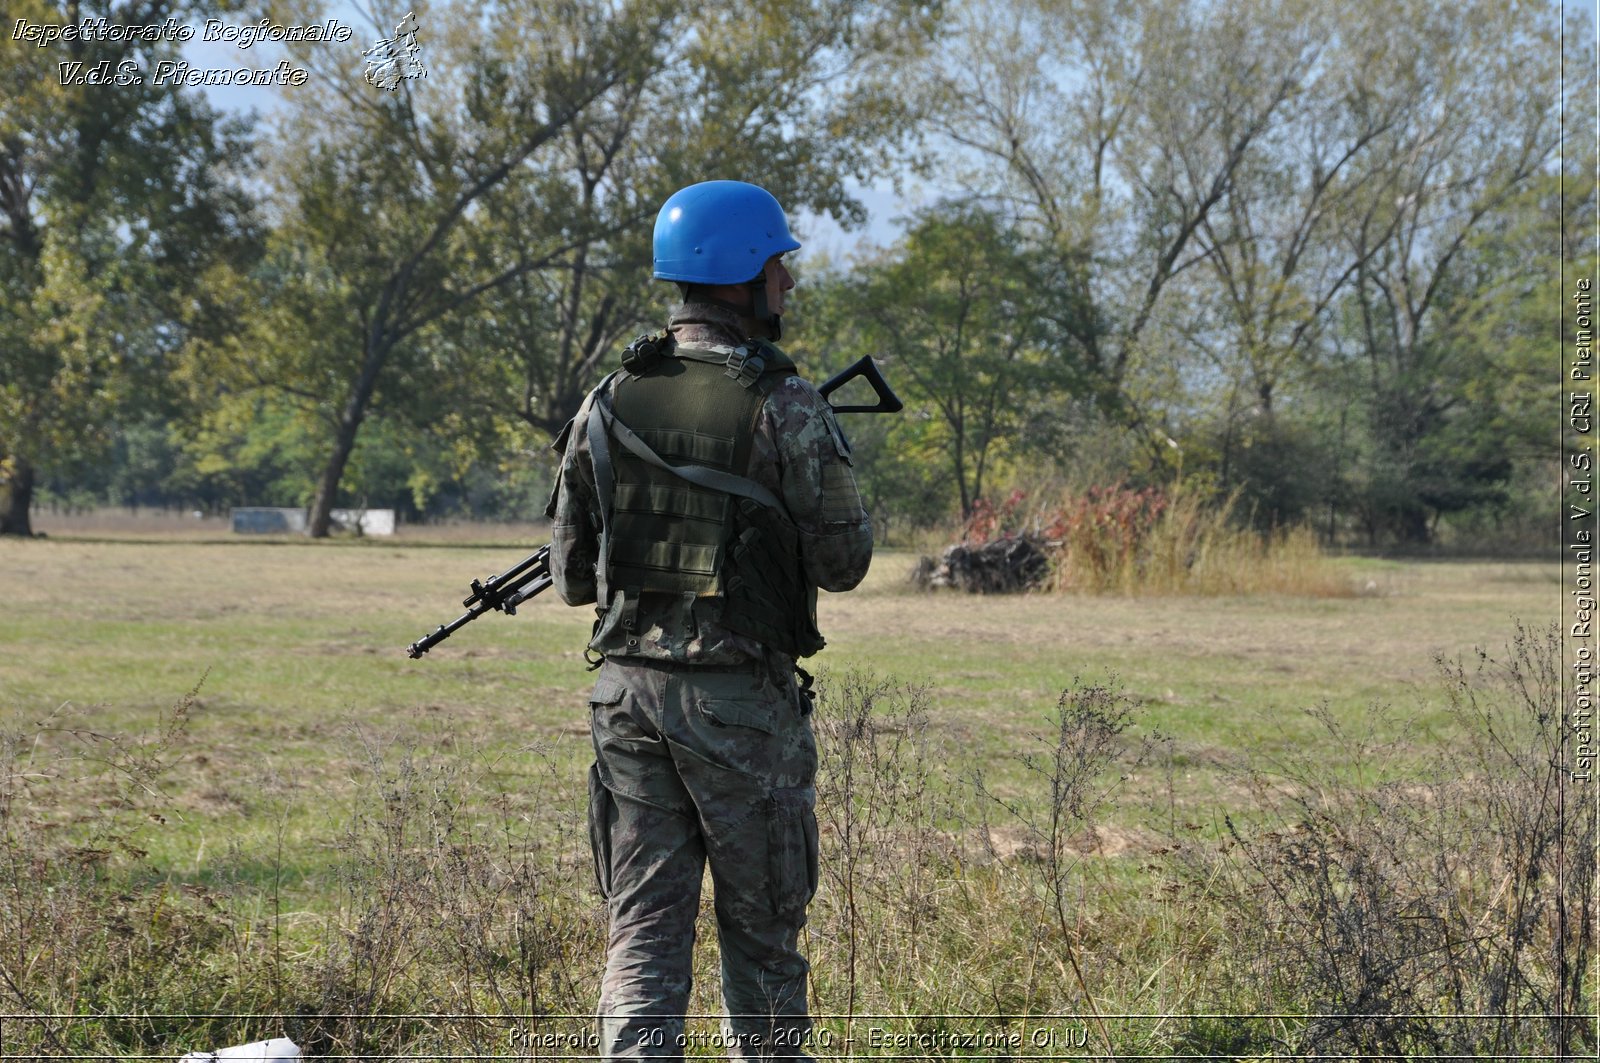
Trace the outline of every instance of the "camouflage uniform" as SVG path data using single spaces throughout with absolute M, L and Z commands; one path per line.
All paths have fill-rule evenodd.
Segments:
M 600 1003 L 602 1050 L 607 1058 L 680 1057 L 702 876 L 709 859 L 721 953 L 725 1015 L 721 1045 L 734 1060 L 804 1055 L 799 1045 L 809 1027 L 805 987 L 808 965 L 796 946 L 816 886 L 815 752 L 806 699 L 795 684 L 793 658 L 724 627 L 693 597 L 641 594 L 632 641 L 615 622 L 616 607 L 598 626 L 590 647 L 605 656 L 591 700 L 591 727 L 596 759 L 590 774 L 590 824 L 599 884 L 609 906 L 610 934 Z M 847 591 L 863 578 L 871 557 L 871 530 L 849 464 L 849 449 L 826 403 L 809 383 L 791 376 L 769 393 L 757 418 L 748 477 L 777 495 L 799 532 L 806 577 L 824 590 Z M 595 603 L 599 513 L 586 433 L 568 431 L 554 499 L 551 566 L 557 590 L 569 605 Z M 687 303 L 674 313 L 670 327 L 679 344 L 738 344 L 744 339 L 737 316 L 713 305 Z M 593 394 L 574 420 L 584 426 Z

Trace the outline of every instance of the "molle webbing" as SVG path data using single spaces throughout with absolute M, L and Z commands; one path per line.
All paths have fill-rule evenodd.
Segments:
M 733 498 L 727 493 L 693 483 L 618 448 L 613 450 L 615 481 L 608 585 L 632 596 L 645 591 L 708 596 L 719 593 L 719 577 L 724 565 Z M 750 461 L 754 423 L 765 395 L 762 389 L 741 387 L 719 366 L 696 360 L 667 358 L 647 377 L 619 379 L 612 398 L 615 417 L 667 463 L 693 465 L 743 477 Z

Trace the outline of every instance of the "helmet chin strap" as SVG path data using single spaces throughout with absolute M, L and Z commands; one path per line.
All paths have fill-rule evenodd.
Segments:
M 767 296 L 766 274 L 764 270 L 749 283 L 752 307 L 751 312 L 753 323 L 765 331 L 767 339 L 776 342 L 781 338 L 781 315 L 772 312 Z
M 781 316 L 772 312 L 767 296 L 765 270 L 746 284 L 749 292 L 749 304 L 737 305 L 727 300 L 708 295 L 702 286 L 680 283 L 679 287 L 685 301 L 691 299 L 721 307 L 739 315 L 748 336 L 778 341 L 781 335 Z

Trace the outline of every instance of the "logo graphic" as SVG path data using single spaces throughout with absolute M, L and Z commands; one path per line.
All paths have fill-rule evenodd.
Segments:
M 368 58 L 364 75 L 367 83 L 392 91 L 396 90 L 400 82 L 428 76 L 420 58 L 420 45 L 417 38 L 418 21 L 413 12 L 408 12 L 397 26 L 393 37 L 380 40 L 361 53 Z

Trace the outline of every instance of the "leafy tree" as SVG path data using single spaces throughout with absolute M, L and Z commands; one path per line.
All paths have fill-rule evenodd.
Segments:
M 1546 165 L 1553 151 L 1559 12 L 1547 7 L 1486 0 L 1446 12 L 1425 2 L 1328 6 L 1297 0 L 1149 5 L 1012 0 L 962 6 L 947 54 L 924 81 L 933 128 L 953 147 L 954 178 L 1015 219 L 1032 245 L 1047 253 L 1087 255 L 1091 268 L 1064 276 L 1091 313 L 1075 316 L 1086 365 L 1101 383 L 1101 406 L 1131 426 L 1157 467 L 1184 452 L 1226 486 L 1243 486 L 1264 520 L 1290 519 L 1350 492 L 1355 482 L 1320 493 L 1308 489 L 1303 464 L 1344 438 L 1343 468 L 1401 504 L 1382 523 L 1405 538 L 1425 538 L 1431 515 L 1499 497 L 1488 485 L 1507 474 L 1482 433 L 1465 432 L 1467 403 L 1455 382 L 1493 370 L 1465 344 L 1444 298 L 1470 299 L 1463 250 Z M 1358 309 L 1359 334 L 1348 332 L 1345 300 Z M 1345 371 L 1349 357 L 1365 363 L 1362 375 Z M 1183 437 L 1183 452 L 1165 447 L 1169 437 Z M 1592 67 L 1575 53 L 1568 69 Z
M 70 40 L 43 47 L 7 32 L 0 41 L 0 350 L 0 534 L 31 534 L 28 509 L 40 470 L 63 472 L 104 451 L 119 410 L 160 402 L 166 367 L 188 341 L 227 324 L 212 313 L 199 279 L 218 260 L 243 260 L 250 251 L 249 202 L 235 180 L 247 148 L 244 125 L 220 120 L 198 93 L 155 83 L 149 75 L 158 60 L 175 56 L 176 44 L 144 40 Z M 115 6 L 108 2 L 56 4 L 19 0 L 6 14 L 38 24 L 71 24 L 95 16 L 117 23 L 153 24 L 172 14 L 183 20 L 212 13 L 214 5 L 152 2 Z M 142 80 L 118 85 L 73 85 L 62 63 L 82 63 L 82 70 L 143 71 Z
M 1330 401 L 1345 401 L 1351 411 L 1347 504 L 1371 542 L 1388 535 L 1410 544 L 1432 542 L 1442 519 L 1476 512 L 1478 520 L 1503 525 L 1514 509 L 1531 507 L 1550 533 L 1557 525 L 1554 493 L 1528 490 L 1529 486 L 1556 484 L 1561 453 L 1559 422 L 1550 417 L 1549 400 L 1552 377 L 1547 334 L 1562 267 L 1578 276 L 1593 260 L 1581 256 L 1583 218 L 1592 217 L 1593 189 L 1571 197 L 1563 210 L 1558 177 L 1543 175 L 1495 210 L 1465 241 L 1435 293 L 1422 336 L 1403 358 L 1382 344 L 1369 348 L 1369 309 L 1353 293 L 1346 303 L 1343 380 L 1330 394 Z M 1560 229 L 1564 218 L 1569 231 L 1565 264 Z M 1569 180 L 1569 188 L 1584 189 L 1586 183 Z
M 282 327 L 224 363 L 232 385 L 267 385 L 322 422 L 328 441 L 310 500 L 310 534 L 325 536 L 362 427 L 375 410 L 425 424 L 452 383 L 430 358 L 429 331 L 488 291 L 547 265 L 588 238 L 550 214 L 544 239 L 533 245 L 484 244 L 471 238 L 476 220 L 499 209 L 498 197 L 529 169 L 530 160 L 603 92 L 634 77 L 664 25 L 660 6 L 645 0 L 620 6 L 609 19 L 571 5 L 511 5 L 432 28 L 428 81 L 389 92 L 352 79 L 328 48 L 306 47 L 295 59 L 317 73 L 316 92 L 298 91 L 272 175 L 279 200 L 289 205 L 274 232 L 268 268 L 254 280 L 268 292 Z M 541 47 L 513 47 L 494 34 L 472 43 L 467 27 L 478 16 L 522 25 Z M 342 104 L 329 109 L 329 93 Z
M 862 221 L 861 207 L 846 193 L 848 179 L 866 180 L 887 168 L 914 118 L 896 77 L 924 49 L 936 19 L 922 4 L 812 0 L 779 8 L 708 2 L 679 9 L 661 52 L 642 79 L 607 94 L 576 119 L 543 160 L 543 169 L 564 192 L 563 215 L 602 236 L 564 254 L 556 267 L 531 273 L 480 301 L 478 313 L 463 318 L 459 341 L 451 343 L 463 365 L 484 366 L 469 375 L 490 385 L 481 404 L 553 435 L 572 414 L 608 356 L 632 334 L 661 325 L 661 304 L 675 300 L 673 287 L 650 280 L 652 222 L 660 203 L 684 184 L 713 178 L 753 179 L 774 193 L 793 214 L 806 208 L 854 223 Z M 484 237 L 523 243 L 536 239 L 541 216 L 533 201 L 497 220 L 504 226 Z
M 990 211 L 948 203 L 921 214 L 901 244 L 842 283 L 841 309 L 855 322 L 855 346 L 886 359 L 911 407 L 908 432 L 939 448 L 965 517 L 982 494 L 997 458 L 1018 438 L 1034 411 L 1087 387 L 1083 352 L 1072 333 L 1055 330 L 1061 313 L 1045 314 L 1044 304 L 1058 299 L 1052 261 L 1027 250 L 1019 232 Z M 919 415 L 927 417 L 931 432 L 917 426 Z
M 796 209 L 807 206 L 850 213 L 843 181 L 868 164 L 898 120 L 866 58 L 900 51 L 926 16 L 918 6 L 827 0 L 767 10 L 727 2 L 510 0 L 472 13 L 435 12 L 428 78 L 390 94 L 351 84 L 342 70 L 320 70 L 323 85 L 345 102 L 332 117 L 322 102 L 302 93 L 276 171 L 281 200 L 291 205 L 275 235 L 271 274 L 260 279 L 296 321 L 262 348 L 232 361 L 232 386 L 266 385 L 295 398 L 325 422 L 330 443 L 311 501 L 311 533 L 322 536 L 362 425 L 373 415 L 412 425 L 433 424 L 444 410 L 466 411 L 486 449 L 498 436 L 491 424 L 508 414 L 550 431 L 570 415 L 606 352 L 639 323 L 656 294 L 647 287 L 649 223 L 665 194 L 682 183 L 720 176 L 759 179 Z M 307 51 L 299 60 L 316 66 L 325 52 Z
M 1350 247 L 1342 235 L 1353 226 L 1378 227 L 1385 215 L 1380 205 L 1393 191 L 1389 135 L 1429 102 L 1418 94 L 1386 91 L 1370 75 L 1371 28 L 1326 8 L 1307 12 L 1319 42 L 1297 92 L 1282 106 L 1276 123 L 1241 160 L 1220 203 L 1202 219 L 1195 237 L 1198 268 L 1174 289 L 1175 303 L 1163 317 L 1200 374 L 1211 375 L 1216 473 L 1220 489 L 1240 492 L 1241 508 L 1266 528 L 1297 522 L 1330 497 L 1331 477 L 1307 473 L 1318 464 L 1327 426 L 1309 415 L 1306 399 L 1316 386 L 1332 309 L 1373 251 Z
M 957 491 L 946 451 L 944 426 L 912 390 L 893 352 L 878 346 L 862 307 L 866 300 L 863 287 L 873 266 L 859 262 L 854 269 L 842 269 L 825 260 L 808 259 L 799 272 L 785 326 L 785 346 L 807 378 L 819 383 L 867 353 L 877 358 L 896 393 L 911 404 L 903 414 L 892 416 L 844 416 L 839 423 L 852 449 L 852 467 L 867 511 L 874 519 L 879 540 L 888 543 L 897 528 L 924 528 L 949 518 Z M 857 380 L 832 398 L 836 403 L 875 402 L 869 386 Z M 917 293 L 908 292 L 901 297 L 915 300 Z
M 182 440 L 184 460 L 174 468 L 169 483 L 172 490 L 216 510 L 233 505 L 266 505 L 297 507 L 304 505 L 304 488 L 317 466 L 315 439 L 297 408 L 273 395 L 260 394 L 226 395 L 206 410 L 197 427 Z

